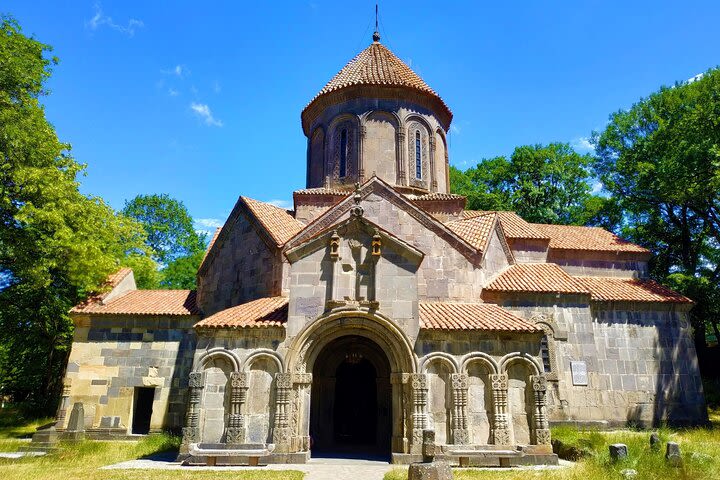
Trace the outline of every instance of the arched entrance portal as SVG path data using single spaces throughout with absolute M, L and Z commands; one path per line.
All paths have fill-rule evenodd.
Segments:
M 313 444 L 313 455 L 334 454 L 346 456 L 366 456 L 389 455 L 392 423 L 391 413 L 392 405 L 389 361 L 384 351 L 373 341 L 365 337 L 352 335 L 337 338 L 326 345 L 318 355 L 314 363 L 311 402 L 310 434 Z

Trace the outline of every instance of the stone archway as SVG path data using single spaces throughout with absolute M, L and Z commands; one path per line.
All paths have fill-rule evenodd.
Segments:
M 411 380 L 417 372 L 417 360 L 408 337 L 396 323 L 377 312 L 361 307 L 334 311 L 305 326 L 293 339 L 286 355 L 286 369 L 293 378 L 307 379 L 305 384 L 316 384 L 312 374 L 316 371 L 315 367 L 323 362 L 322 356 L 332 351 L 334 342 L 343 342 L 345 337 L 354 337 L 370 351 L 382 353 L 374 355 L 375 363 L 371 364 L 375 371 L 375 376 L 389 374 L 390 389 L 388 415 L 392 421 L 387 435 L 381 428 L 383 438 L 377 445 L 390 444 L 390 448 L 385 448 L 385 454 L 390 450 L 393 455 L 409 453 L 410 445 L 414 437 L 413 408 L 420 408 L 413 403 Z M 310 446 L 310 425 L 312 400 L 320 394 L 311 386 L 305 393 L 297 394 L 298 402 L 295 407 L 297 444 Z
M 390 365 L 386 355 L 377 343 L 365 337 L 349 335 L 334 340 L 325 346 L 314 363 L 311 399 L 310 433 L 315 453 L 324 452 L 349 455 L 388 455 L 390 446 L 392 401 L 390 378 Z

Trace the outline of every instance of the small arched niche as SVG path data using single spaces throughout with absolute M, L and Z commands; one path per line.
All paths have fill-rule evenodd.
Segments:
M 227 422 L 227 415 L 229 411 L 229 379 L 234 367 L 226 356 L 214 355 L 206 360 L 203 365 L 205 380 L 205 386 L 203 390 L 203 397 L 201 403 L 202 423 L 201 438 L 203 443 L 219 443 L 224 441 L 225 429 Z
M 246 418 L 247 422 L 247 437 L 249 443 L 272 443 L 272 430 L 275 405 L 275 376 L 279 372 L 276 360 L 265 356 L 259 356 L 248 365 L 248 392 Z

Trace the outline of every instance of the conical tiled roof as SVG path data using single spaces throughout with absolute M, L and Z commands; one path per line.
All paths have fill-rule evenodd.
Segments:
M 439 97 L 413 70 L 382 44 L 378 42 L 374 42 L 355 57 L 321 89 L 316 98 L 326 93 L 352 85 L 375 85 L 404 86 L 423 91 Z
M 452 114 L 449 108 L 435 91 L 431 88 L 406 64 L 381 43 L 375 41 L 355 57 L 326 84 L 306 107 L 303 111 L 303 120 L 307 113 L 319 99 L 335 92 L 352 87 L 366 86 L 379 87 L 397 87 L 413 89 L 434 98 L 445 117 L 445 123 L 449 124 L 452 118 Z

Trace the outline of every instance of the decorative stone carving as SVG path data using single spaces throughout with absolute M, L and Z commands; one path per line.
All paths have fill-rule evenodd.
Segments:
M 245 443 L 246 433 L 246 424 L 245 417 L 242 413 L 243 406 L 246 402 L 249 383 L 248 375 L 243 372 L 232 372 L 230 376 L 231 391 L 230 404 L 230 411 L 228 425 L 226 432 L 226 443 L 238 444 L 239 443 Z
M 490 380 L 492 388 L 493 416 L 492 433 L 493 443 L 497 445 L 510 445 L 510 433 L 508 413 L 508 377 L 506 373 L 500 374 L 490 374 Z
M 453 409 L 451 418 L 452 438 L 454 444 L 463 445 L 469 443 L 469 437 L 467 416 L 468 388 L 468 375 L 463 373 L 457 374 L 450 374 L 452 391 Z
M 288 448 L 292 433 L 290 425 L 292 381 L 292 374 L 288 373 L 276 373 L 276 404 L 274 420 L 273 437 L 273 442 L 277 445 L 285 446 L 275 450 L 282 452 Z
M 193 443 L 200 443 L 199 414 L 199 406 L 204 386 L 204 376 L 202 372 L 193 372 L 189 374 L 188 386 L 189 388 L 189 398 L 185 424 L 183 430 L 183 438 L 182 443 L 186 446 Z
M 539 445 L 545 445 L 550 444 L 550 432 L 545 410 L 546 404 L 547 382 L 545 375 L 537 375 L 531 376 L 531 380 L 534 394 L 534 421 L 535 443 Z
M 407 147 L 410 168 L 408 177 L 410 186 L 422 188 L 428 190 L 429 180 L 432 176 L 429 166 L 428 157 L 428 136 L 426 128 L 417 121 L 413 121 L 408 124 Z M 420 171 L 420 177 L 417 176 L 416 155 L 416 138 L 418 131 L 420 138 Z
M 413 408 L 412 419 L 412 444 L 419 446 L 422 442 L 423 436 L 423 431 L 428 427 L 428 422 L 426 410 L 428 398 L 428 378 L 426 374 L 411 374 L 410 379 L 412 390 L 412 404 Z

